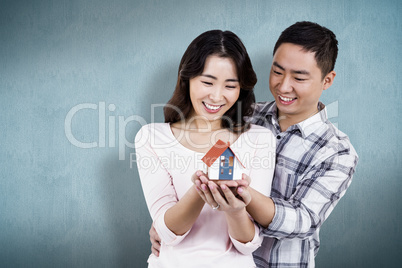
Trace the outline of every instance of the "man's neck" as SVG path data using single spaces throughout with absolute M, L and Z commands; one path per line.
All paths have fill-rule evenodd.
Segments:
M 312 112 L 308 114 L 306 115 L 308 116 L 302 116 L 298 115 L 294 116 L 290 115 L 282 115 L 278 109 L 278 122 L 282 133 L 283 132 L 287 130 L 287 129 L 293 125 L 295 125 L 313 116 L 319 112 L 319 110 L 317 109 Z

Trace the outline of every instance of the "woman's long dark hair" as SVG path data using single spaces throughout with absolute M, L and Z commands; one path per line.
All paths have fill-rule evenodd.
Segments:
M 211 55 L 232 59 L 236 66 L 237 74 L 240 86 L 240 94 L 238 99 L 234 105 L 226 112 L 222 118 L 222 127 L 228 129 L 233 132 L 244 132 L 249 128 L 244 119 L 245 116 L 251 116 L 252 112 L 252 105 L 255 101 L 253 89 L 257 81 L 257 78 L 245 47 L 239 38 L 232 31 L 211 30 L 203 33 L 193 40 L 185 52 L 180 62 L 176 87 L 173 95 L 164 108 L 165 123 L 174 123 L 183 120 L 188 119 L 192 110 L 192 104 L 190 98 L 190 93 L 189 83 L 190 79 L 202 74 L 207 57 Z

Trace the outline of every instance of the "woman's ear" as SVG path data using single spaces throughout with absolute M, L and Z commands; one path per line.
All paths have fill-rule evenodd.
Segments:
M 336 75 L 336 72 L 334 71 L 332 71 L 328 73 L 324 78 L 323 90 L 325 90 L 329 88 L 332 84 Z

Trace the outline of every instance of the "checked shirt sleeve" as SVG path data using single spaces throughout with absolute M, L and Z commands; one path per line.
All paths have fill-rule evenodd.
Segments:
M 283 196 L 283 194 L 273 190 L 272 198 L 275 204 L 275 215 L 273 220 L 267 229 L 263 230 L 263 234 L 270 237 L 274 237 L 278 239 L 290 239 L 294 238 L 303 239 L 312 235 L 322 224 L 327 218 L 334 208 L 340 199 L 345 193 L 351 182 L 352 178 L 358 159 L 357 155 L 352 147 L 352 152 L 348 150 L 341 151 L 316 164 L 309 170 L 300 175 L 296 174 L 287 174 L 287 178 L 288 183 L 286 187 L 289 187 L 292 182 L 297 182 L 290 197 Z

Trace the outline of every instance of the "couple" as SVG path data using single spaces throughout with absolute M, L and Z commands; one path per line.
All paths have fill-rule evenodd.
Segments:
M 176 88 L 164 110 L 165 124 L 150 124 L 142 127 L 136 137 L 136 147 L 138 168 L 145 197 L 154 224 L 150 231 L 153 254 L 147 259 L 150 267 L 314 267 L 314 259 L 319 247 L 319 229 L 350 184 L 358 159 L 357 155 L 348 138 L 327 120 L 325 107 L 319 100 L 321 93 L 332 85 L 335 76 L 334 67 L 337 54 L 337 40 L 331 31 L 317 24 L 309 22 L 297 22 L 283 31 L 274 48 L 269 85 L 275 101 L 270 103 L 258 103 L 251 108 L 255 100 L 253 90 L 257 80 L 246 50 L 240 39 L 231 32 L 209 31 L 198 36 L 188 47 L 181 60 Z M 230 147 L 241 160 L 246 168 L 242 177 L 231 181 L 213 181 L 208 179 L 204 163 L 200 160 L 218 140 L 230 143 Z M 186 167 L 182 168 L 175 164 L 175 158 L 191 159 Z

